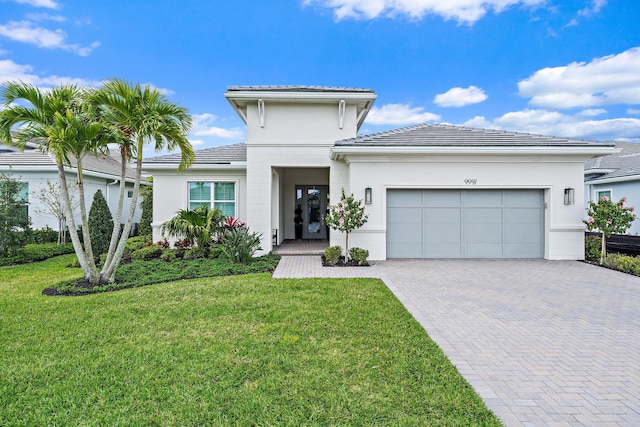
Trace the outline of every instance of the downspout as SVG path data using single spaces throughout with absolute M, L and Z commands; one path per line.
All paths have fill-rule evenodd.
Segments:
M 112 210 L 110 200 L 110 187 L 114 185 L 119 183 L 119 180 L 114 180 L 113 182 L 109 183 L 106 184 L 106 198 L 108 206 L 110 211 Z M 113 216 L 113 211 L 112 214 Z

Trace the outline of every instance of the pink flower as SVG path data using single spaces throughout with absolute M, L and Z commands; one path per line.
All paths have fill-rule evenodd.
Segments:
M 633 212 L 634 212 L 634 207 L 630 207 L 630 211 Z
M 343 225 L 344 221 L 344 218 L 340 218 L 339 220 L 339 224 L 342 225 Z
M 594 222 L 594 218 L 592 217 L 588 217 L 587 222 L 592 223 Z
M 604 196 L 600 199 L 606 202 L 609 201 L 609 197 L 605 196 Z

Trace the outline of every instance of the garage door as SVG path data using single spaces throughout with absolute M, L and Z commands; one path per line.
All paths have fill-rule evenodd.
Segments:
M 387 258 L 542 258 L 544 254 L 544 203 L 542 190 L 387 190 Z

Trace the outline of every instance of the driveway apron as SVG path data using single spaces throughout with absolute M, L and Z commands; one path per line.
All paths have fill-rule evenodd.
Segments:
M 285 256 L 281 261 L 273 277 L 379 277 L 413 315 L 499 418 L 508 426 L 640 425 L 640 278 L 575 261 L 519 260 L 392 260 L 376 263 L 368 268 L 324 268 L 316 256 Z

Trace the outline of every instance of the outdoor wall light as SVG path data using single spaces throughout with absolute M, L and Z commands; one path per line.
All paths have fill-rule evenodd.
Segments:
M 567 205 L 573 205 L 575 202 L 575 189 L 573 188 L 565 188 L 564 191 L 564 204 Z
M 372 188 L 368 187 L 366 188 L 365 189 L 365 204 L 371 204 L 372 202 Z

